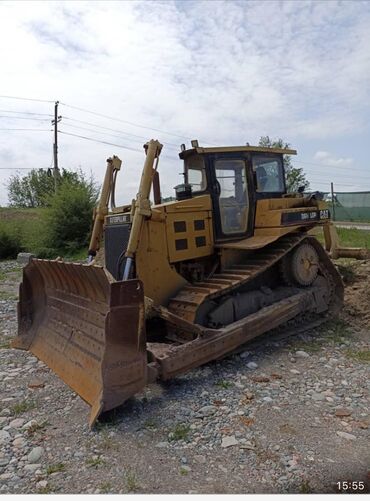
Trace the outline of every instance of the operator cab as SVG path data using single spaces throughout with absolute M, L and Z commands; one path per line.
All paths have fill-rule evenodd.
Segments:
M 235 240 L 253 235 L 255 207 L 257 199 L 270 198 L 281 198 L 286 192 L 285 177 L 283 159 L 284 154 L 297 154 L 294 150 L 247 146 L 203 148 L 198 146 L 197 141 L 192 141 L 193 148 L 188 150 L 183 146 L 179 157 L 184 160 L 184 184 L 175 187 L 178 200 L 208 193 L 212 199 L 214 214 L 214 230 L 216 241 Z

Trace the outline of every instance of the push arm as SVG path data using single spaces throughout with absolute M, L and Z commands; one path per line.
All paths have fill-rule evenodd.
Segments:
M 138 246 L 142 225 L 145 217 L 151 216 L 151 212 L 149 198 L 154 175 L 156 171 L 155 161 L 157 158 L 157 164 L 162 147 L 162 144 L 155 140 L 151 140 L 145 145 L 146 153 L 146 157 L 142 173 L 140 184 L 139 191 L 133 205 L 132 224 L 129 240 L 126 252 L 126 263 L 124 273 L 123 280 L 127 280 L 129 278 L 132 262 Z
M 98 205 L 94 212 L 94 221 L 92 233 L 89 246 L 88 257 L 89 262 L 91 262 L 96 253 L 99 249 L 103 230 L 104 218 L 108 212 L 109 199 L 113 197 L 114 181 L 114 176 L 115 172 L 120 170 L 122 162 L 116 155 L 107 159 L 107 166 L 100 197 Z

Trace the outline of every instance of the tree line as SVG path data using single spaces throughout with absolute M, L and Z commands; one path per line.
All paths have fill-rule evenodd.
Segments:
M 15 174 L 9 179 L 8 186 L 9 207 L 25 209 L 39 209 L 37 219 L 30 217 L 26 222 L 15 219 L 14 225 L 6 224 L 6 221 L 0 222 L 0 258 L 16 257 L 17 253 L 23 251 L 29 251 L 45 258 L 54 258 L 59 255 L 72 255 L 88 245 L 92 222 L 93 210 L 98 200 L 99 188 L 92 176 L 88 177 L 81 171 L 74 172 L 66 169 L 62 170 L 57 182 L 57 190 L 55 191 L 54 180 L 45 169 L 36 169 L 25 175 Z

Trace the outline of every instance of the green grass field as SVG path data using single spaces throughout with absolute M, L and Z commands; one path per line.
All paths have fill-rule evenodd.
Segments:
M 360 247 L 370 249 L 370 231 L 361 230 L 357 229 L 337 228 L 338 233 L 340 241 L 344 246 L 349 247 Z
M 4 208 L 0 208 L 0 230 L 3 229 L 11 235 L 15 235 L 19 236 L 23 246 L 31 252 L 35 249 L 42 246 L 42 240 L 43 228 L 42 217 L 43 209 L 24 209 Z
M 345 228 L 341 228 L 337 227 L 337 232 L 339 237 L 340 245 L 344 247 L 358 247 L 363 248 L 370 249 L 370 231 L 356 229 L 354 228 L 349 229 Z M 316 228 L 310 233 L 317 237 L 320 242 L 324 243 L 323 233 L 320 228 Z
M 48 243 L 46 239 L 45 223 L 43 217 L 45 209 L 41 208 L 27 209 L 5 208 L 0 208 L 0 233 L 2 229 L 7 233 L 20 239 L 23 251 L 33 253 L 42 258 L 56 258 L 58 253 L 49 249 Z M 63 257 L 73 260 L 79 260 L 84 259 L 87 255 L 87 249 L 82 249 L 72 254 L 69 254 Z

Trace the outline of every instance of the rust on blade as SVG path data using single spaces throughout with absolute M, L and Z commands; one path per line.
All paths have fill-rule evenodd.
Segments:
M 110 283 L 103 268 L 95 266 L 34 259 L 24 268 L 18 307 L 18 335 L 13 342 L 13 347 L 29 350 L 43 361 L 91 406 L 90 424 L 93 425 L 100 413 L 120 405 L 128 398 L 145 386 L 147 368 L 143 286 L 139 280 Z

